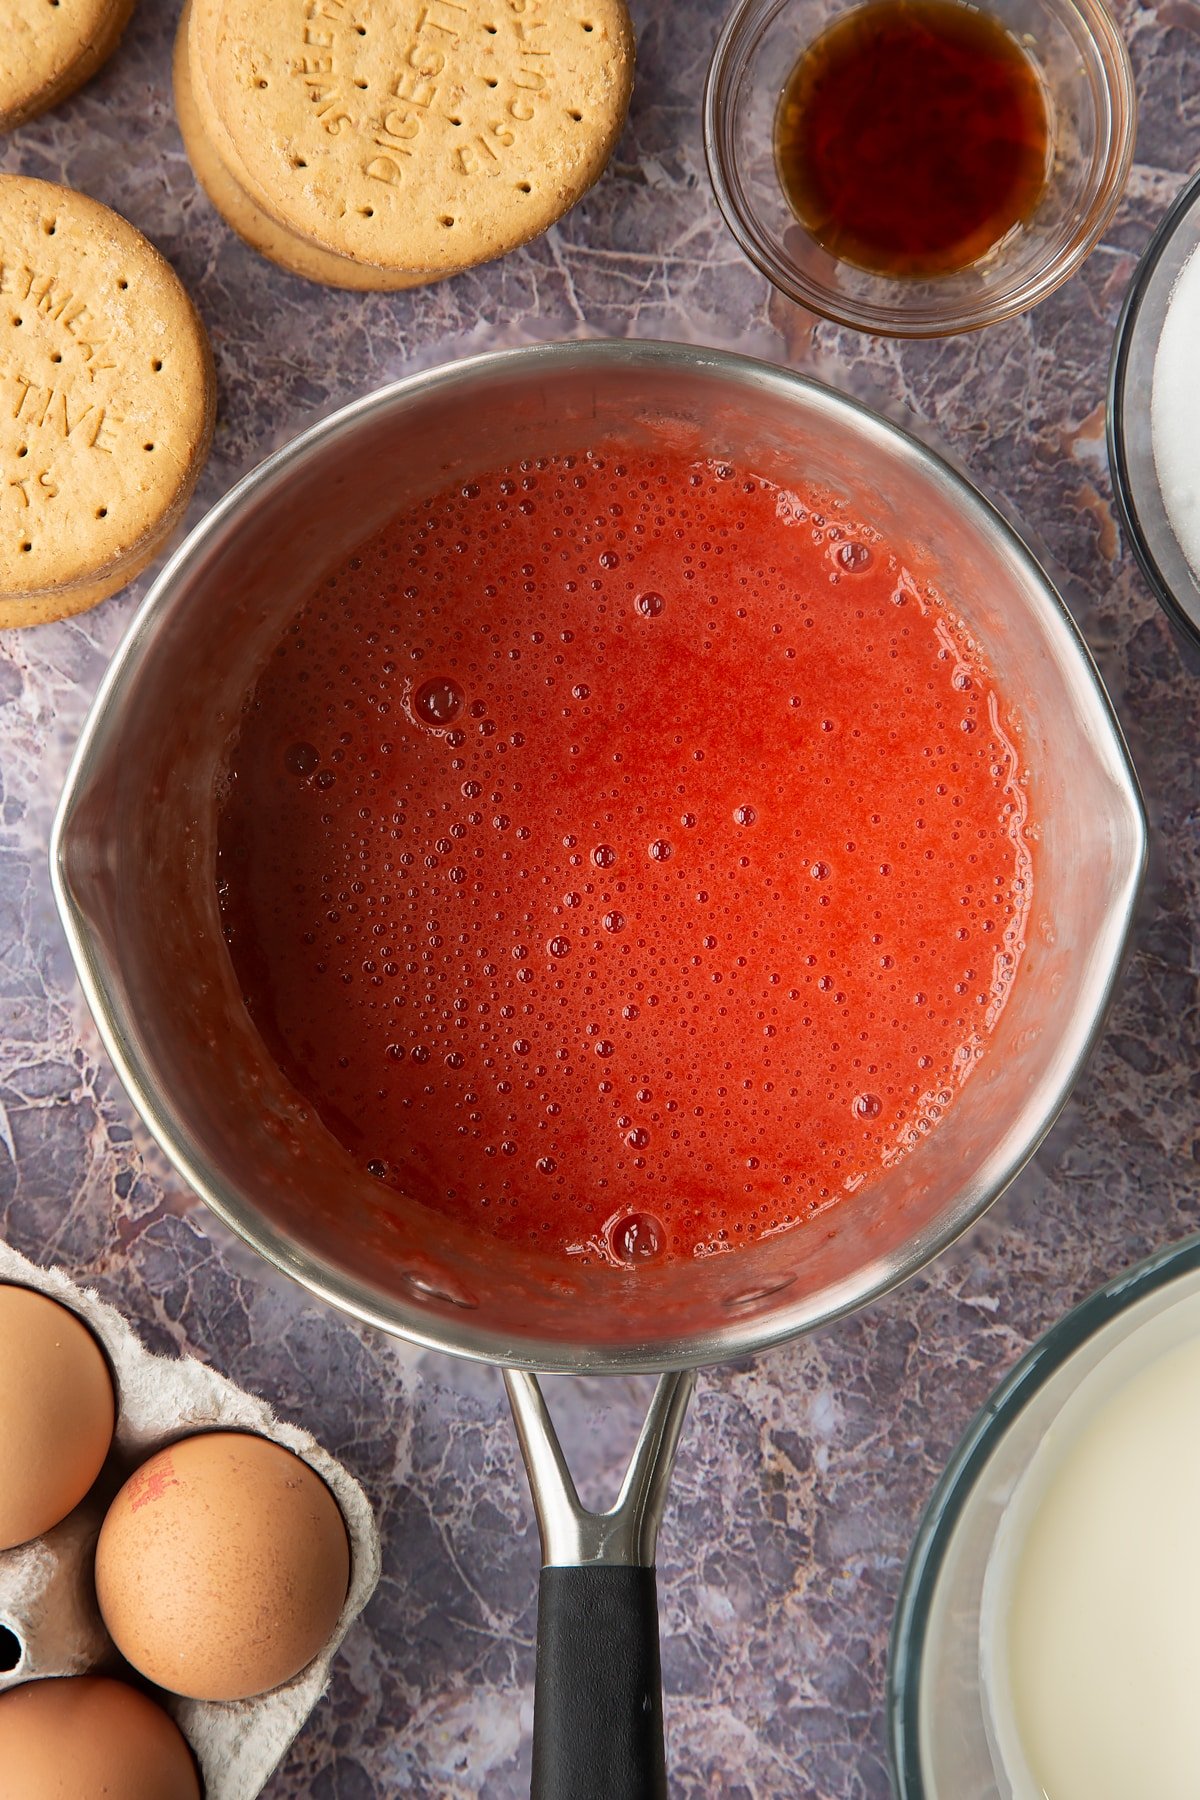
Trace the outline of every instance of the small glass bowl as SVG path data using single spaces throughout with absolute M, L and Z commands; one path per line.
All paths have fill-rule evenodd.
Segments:
M 1125 531 L 1139 563 L 1160 604 L 1194 651 L 1200 648 L 1200 584 L 1178 542 L 1164 506 L 1152 448 L 1150 402 L 1156 358 L 1172 291 L 1185 264 L 1200 245 L 1200 174 L 1185 185 L 1158 226 L 1133 276 L 1117 327 L 1110 376 L 1107 427 L 1109 460 L 1115 494 Z
M 983 257 L 960 272 L 927 279 L 881 277 L 840 260 L 816 242 L 792 211 L 777 175 L 774 144 L 777 106 L 782 89 L 799 56 L 832 21 L 849 10 L 843 0 L 740 0 L 726 22 L 710 64 L 705 95 L 705 147 L 713 189 L 727 223 L 746 255 L 782 293 L 803 307 L 845 326 L 902 338 L 950 335 L 1011 317 L 1038 303 L 1076 271 L 1100 237 L 1120 198 L 1133 154 L 1137 104 L 1126 45 L 1102 0 L 986 0 L 985 9 L 1028 49 L 1042 71 L 1052 111 L 1052 159 L 1046 188 L 1031 219 L 1015 227 Z
M 994 1744 L 1000 1740 L 983 1676 L 983 1623 L 994 1600 L 987 1590 L 988 1571 L 1009 1504 L 1058 1419 L 1078 1400 L 1091 1398 L 1194 1330 L 1200 1295 L 1200 1235 L 1161 1250 L 1098 1290 L 1047 1331 L 1003 1381 L 968 1427 L 926 1509 L 909 1557 L 892 1630 L 886 1698 L 895 1800 L 974 1800 L 1010 1794 L 1009 1771 L 998 1774 Z

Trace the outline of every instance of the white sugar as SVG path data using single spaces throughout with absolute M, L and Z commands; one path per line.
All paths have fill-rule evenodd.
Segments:
M 1178 276 L 1170 297 L 1154 366 L 1151 397 L 1151 444 L 1162 499 L 1171 527 L 1193 571 L 1200 577 L 1200 255 L 1193 253 Z

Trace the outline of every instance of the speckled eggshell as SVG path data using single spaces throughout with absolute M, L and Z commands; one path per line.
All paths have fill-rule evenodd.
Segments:
M 118 1649 L 143 1676 L 178 1694 L 209 1701 L 244 1699 L 268 1691 L 296 1675 L 319 1652 L 334 1629 L 346 1597 L 350 1572 L 349 1544 L 341 1513 L 327 1486 L 308 1464 L 278 1444 L 250 1434 L 218 1432 L 183 1439 L 161 1451 L 135 1471 L 115 1498 L 102 1527 L 96 1555 L 96 1587 L 103 1619 Z
M 108 1454 L 115 1424 L 115 1393 L 106 1358 L 89 1329 L 72 1311 L 31 1288 L 0 1283 L 0 1550 L 9 1549 L 43 1534 L 70 1513 L 92 1487 Z
M 82 1676 L 29 1682 L 0 1694 L 0 1800 L 201 1800 L 201 1787 L 194 1759 L 179 1729 L 154 1701 L 125 1683 L 102 1677 Z

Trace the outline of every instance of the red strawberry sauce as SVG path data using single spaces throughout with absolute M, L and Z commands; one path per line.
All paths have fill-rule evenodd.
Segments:
M 602 454 L 536 460 L 437 495 L 402 515 L 320 585 L 292 619 L 247 699 L 222 801 L 218 874 L 227 941 L 251 1013 L 277 1061 L 351 1155 L 378 1180 L 497 1236 L 618 1263 L 702 1253 L 800 1223 L 868 1182 L 938 1121 L 981 1056 L 1018 964 L 1032 880 L 1022 791 L 995 684 L 950 609 L 911 579 L 875 531 L 735 467 L 606 448 Z

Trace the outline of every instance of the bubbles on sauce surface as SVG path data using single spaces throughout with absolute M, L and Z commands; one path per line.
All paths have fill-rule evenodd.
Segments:
M 313 745 L 307 742 L 297 742 L 290 745 L 284 754 L 284 764 L 288 773 L 305 779 L 316 770 L 320 762 L 319 753 Z
M 315 592 L 260 678 L 219 828 L 222 917 L 243 991 L 283 1041 L 286 1071 L 335 1136 L 350 1127 L 390 1187 L 402 1190 L 421 1143 L 420 1199 L 486 1233 L 607 1264 L 713 1254 L 807 1219 L 872 1175 L 933 1126 L 978 1058 L 1018 963 L 1029 897 L 1023 797 L 993 711 L 991 678 L 950 617 L 849 519 L 784 508 L 771 485 L 675 459 L 626 454 L 534 459 L 417 505 Z M 945 942 L 919 942 L 908 912 L 930 918 L 941 905 L 951 920 Z M 830 565 L 857 578 L 829 592 Z
M 850 540 L 839 545 L 836 554 L 836 560 L 842 569 L 852 573 L 860 573 L 869 568 L 873 560 L 870 548 L 860 541 Z
M 609 1228 L 608 1235 L 611 1250 L 618 1261 L 630 1266 L 650 1261 L 659 1255 L 665 1244 L 665 1231 L 659 1219 L 647 1212 L 630 1212 L 619 1217 Z
M 419 721 L 432 726 L 449 726 L 462 710 L 465 700 L 463 689 L 452 677 L 438 676 L 425 681 L 415 691 L 412 704 L 414 714 Z

